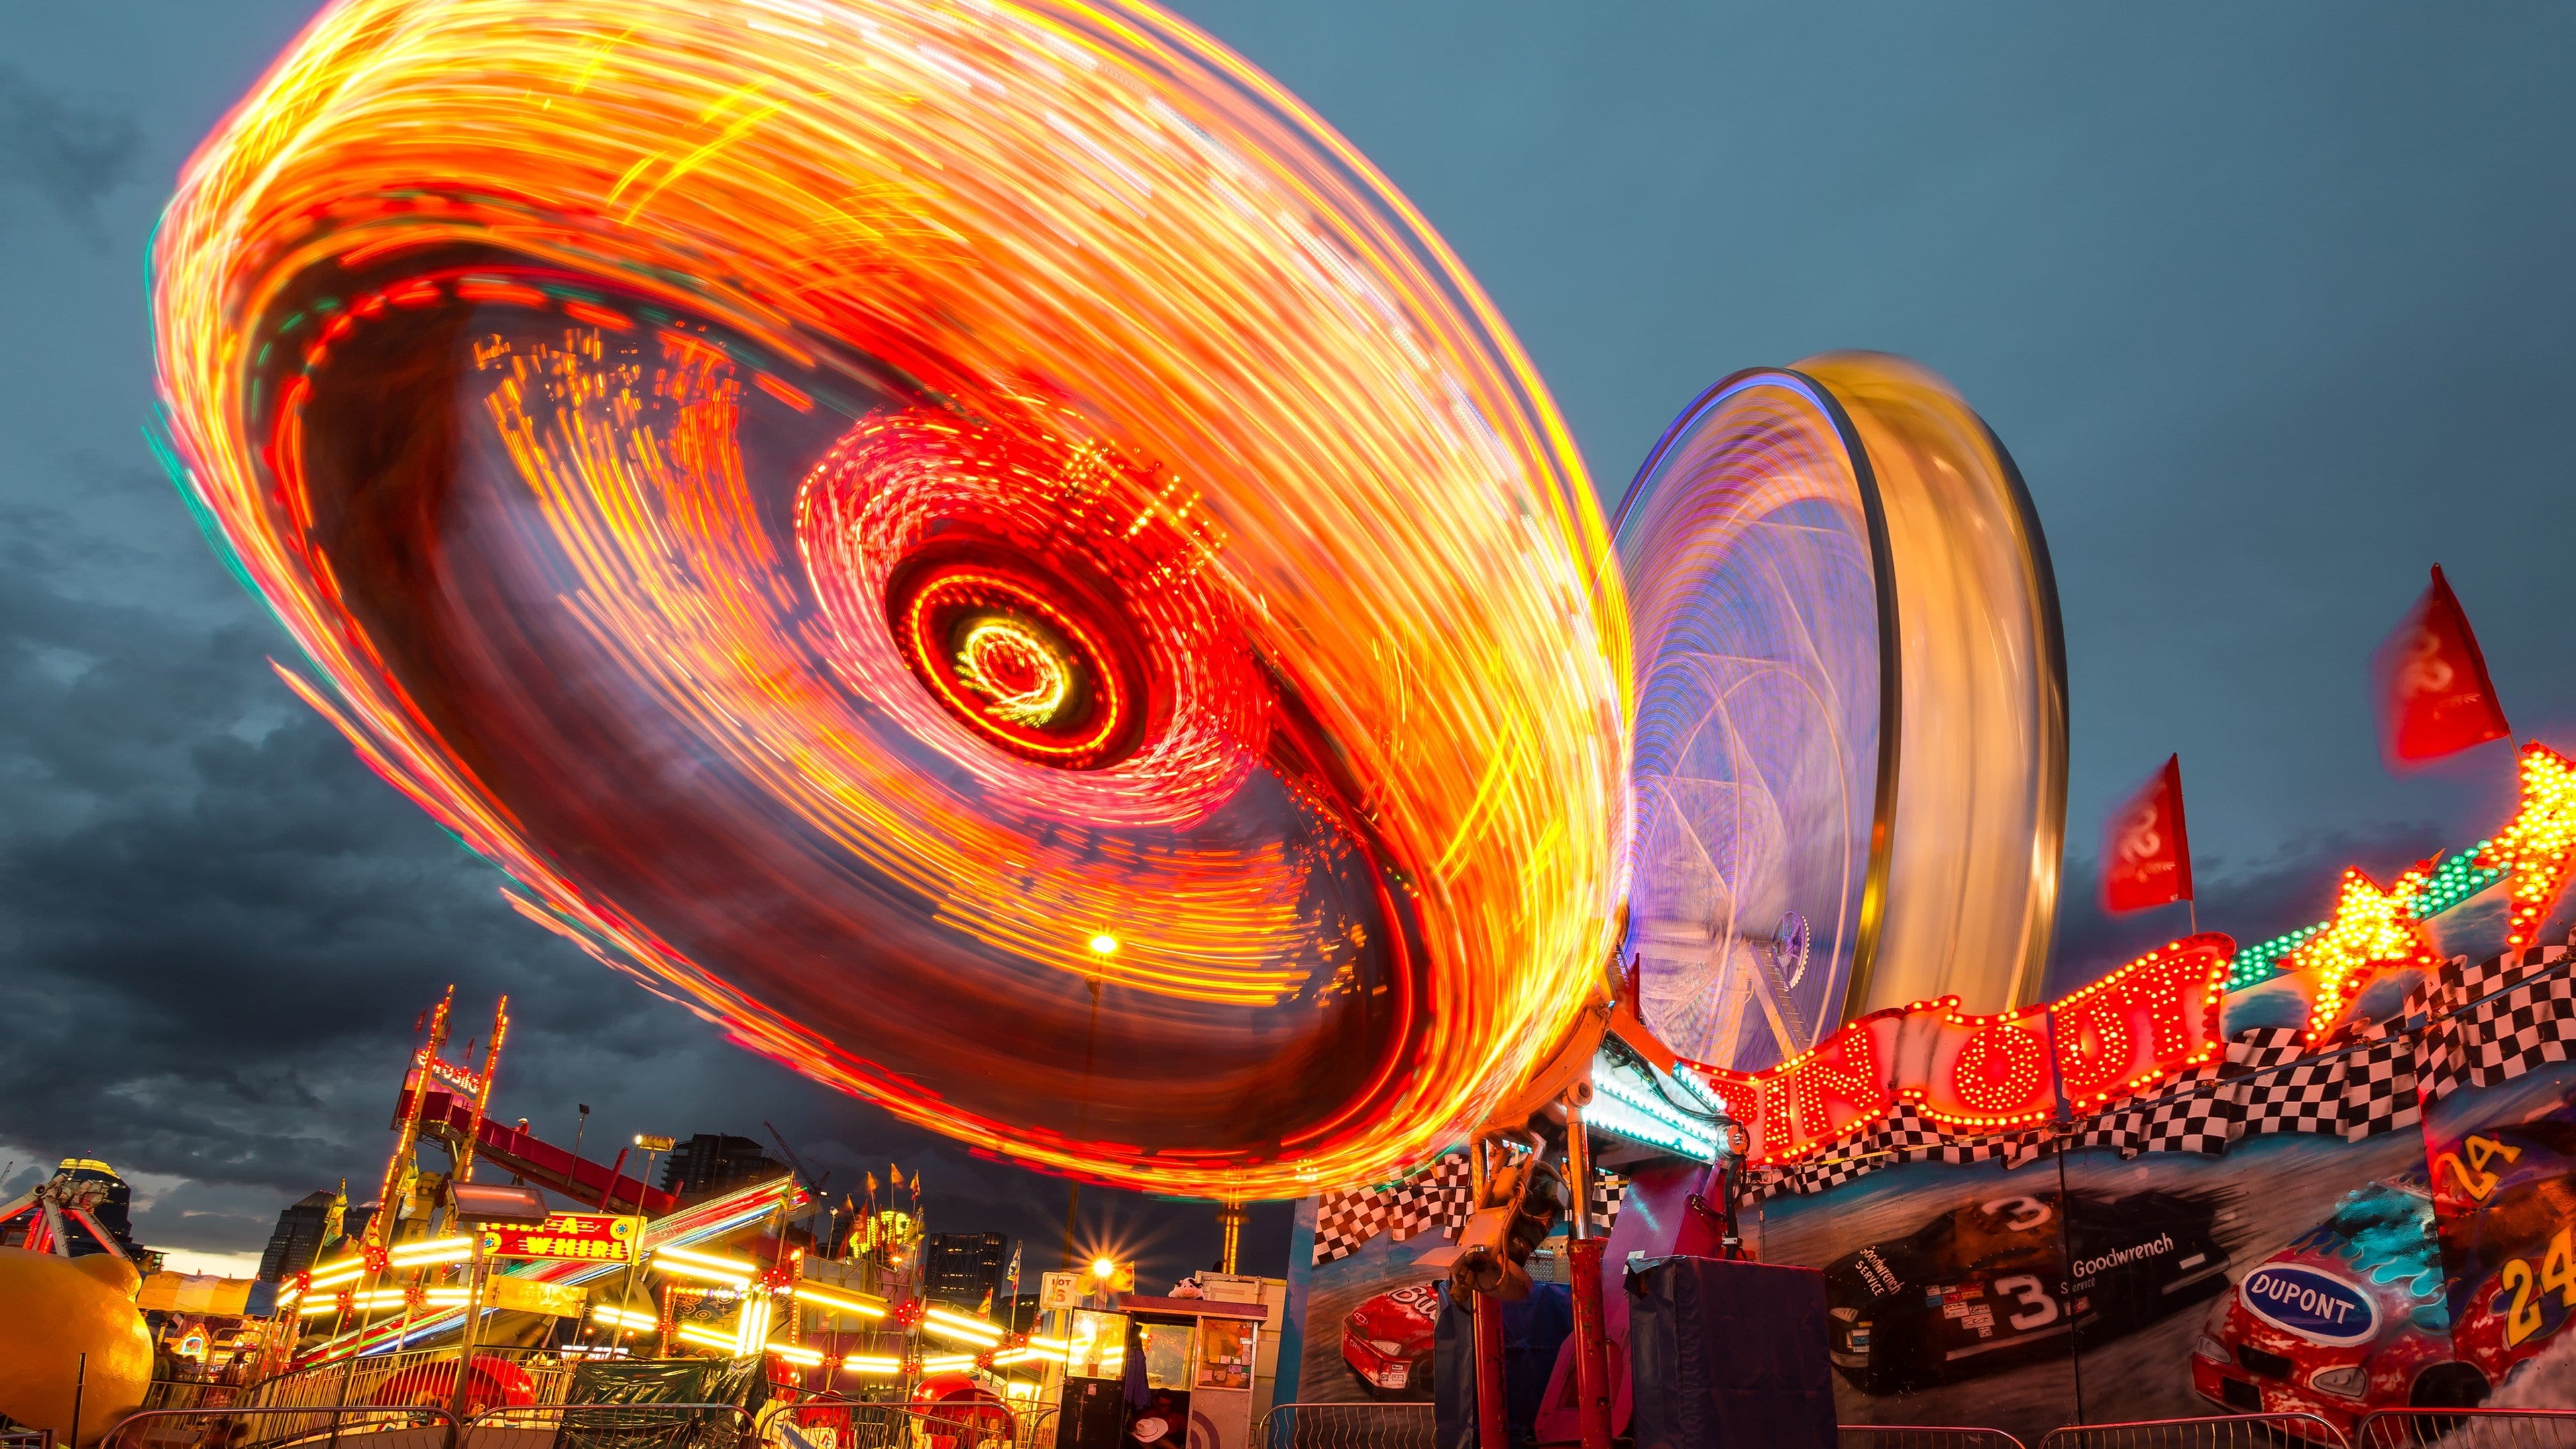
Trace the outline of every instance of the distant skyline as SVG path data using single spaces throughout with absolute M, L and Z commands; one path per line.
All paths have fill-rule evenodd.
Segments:
M 2576 676 L 2559 605 L 2575 511 L 2557 426 L 2576 387 L 2576 287 L 2566 280 L 2575 9 L 2542 5 L 1803 6 L 1237 3 L 1183 11 L 1294 90 L 1387 172 L 1466 260 L 1539 365 L 1611 505 L 1670 415 L 1721 374 L 1849 346 L 1906 353 L 1949 377 L 2016 455 L 2048 533 L 2066 621 L 2073 717 L 2068 852 L 2054 991 L 2179 928 L 2156 913 L 2105 923 L 2090 907 L 2102 813 L 2174 750 L 2183 757 L 2206 926 L 2252 940 L 2321 916 L 2339 866 L 2388 871 L 2501 820 L 2512 794 L 2502 746 L 2401 779 L 2377 760 L 2366 661 L 2440 561 L 2477 626 L 2519 731 L 2576 749 Z M 893 1157 L 926 1168 L 936 1226 L 1013 1232 L 1051 1267 L 1064 1184 L 983 1161 L 720 1043 L 712 1030 L 530 927 L 499 900 L 496 877 L 368 774 L 267 669 L 285 641 L 206 550 L 143 442 L 154 412 L 141 257 L 178 165 L 313 12 L 303 0 L 101 1 L 16 14 L 0 76 L 0 305 L 16 342 L 0 413 L 0 983 L 0 1155 L 14 1188 L 64 1154 L 103 1156 L 138 1182 L 137 1234 L 150 1245 L 255 1253 L 286 1201 L 379 1166 L 409 1023 L 449 980 L 470 1016 L 509 990 L 517 1022 L 495 1109 L 568 1141 L 578 1099 L 596 1107 L 588 1141 L 778 1125 L 836 1183 Z M 1212 1210 L 1084 1190 L 1130 1234 L 1162 1233 L 1147 1274 L 1200 1267 L 1217 1242 Z M 1256 1214 L 1246 1251 L 1283 1266 L 1286 1210 Z

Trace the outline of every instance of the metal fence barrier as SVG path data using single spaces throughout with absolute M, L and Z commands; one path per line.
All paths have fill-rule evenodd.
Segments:
M 53 1431 L 49 1429 L 0 1428 L 0 1449 L 53 1449 L 54 1442 Z
M 409 1400 L 420 1383 L 453 1384 L 453 1373 L 440 1371 L 459 1360 L 454 1346 L 355 1356 L 288 1372 L 237 1391 L 231 1402 L 250 1406 L 329 1408 L 350 1405 L 364 1406 L 377 1399 Z M 473 1357 L 478 1365 L 504 1366 L 525 1377 L 533 1403 L 562 1402 L 574 1370 L 544 1350 L 478 1347 Z
M 2376 1410 L 2364 1416 L 2355 1435 L 2355 1449 L 2415 1449 L 2419 1446 L 2438 1446 L 2442 1449 L 2576 1449 L 2576 1410 L 2435 1408 Z
M 1843 1425 L 1838 1428 L 1838 1449 L 2026 1449 L 2016 1437 L 2000 1429 L 1966 1426 Z
M 2039 1449 L 2279 1449 L 2284 1440 L 2326 1446 L 2330 1449 L 2350 1449 L 2344 1435 L 2325 1419 L 2304 1413 L 2276 1413 L 2066 1426 L 2051 1430 L 2041 1438 Z
M 371 1449 L 412 1449 L 408 1441 L 415 1436 L 423 1449 L 446 1444 L 457 1423 L 444 1408 L 352 1406 L 318 1411 L 301 1407 L 228 1407 L 140 1410 L 122 1419 L 102 1439 L 97 1449 L 241 1449 L 250 1445 L 298 1443 L 332 1444 L 343 1438 L 368 1438 Z M 411 1430 L 403 1446 L 375 1436 Z
M 813 1424 L 833 1428 L 837 1449 L 1036 1449 L 1049 1442 L 1055 1407 L 990 1403 L 915 1405 L 899 1402 L 856 1400 L 825 1393 L 767 1406 L 760 1417 L 756 1436 L 764 1443 L 799 1449 L 781 1428 Z
M 241 1400 L 246 1390 L 242 1385 L 203 1380 L 159 1379 L 149 1385 L 142 1407 L 149 1409 L 183 1409 L 224 1407 Z
M 1426 1402 L 1351 1403 L 1296 1402 L 1275 1406 L 1264 1415 L 1252 1439 L 1252 1449 L 1430 1449 L 1434 1441 L 1433 1405 Z
M 740 1405 L 714 1402 L 551 1404 L 516 1406 L 487 1410 L 469 1417 L 460 1431 L 457 1449 L 740 1449 L 750 1441 L 756 1425 L 752 1413 Z

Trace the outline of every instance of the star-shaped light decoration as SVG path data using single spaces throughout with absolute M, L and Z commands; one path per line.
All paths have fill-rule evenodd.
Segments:
M 2508 870 L 2509 906 L 2507 950 L 2529 946 L 2563 891 L 2576 858 L 2576 762 L 2535 741 L 2524 746 L 2519 759 L 2520 802 L 2513 818 L 2492 837 L 2477 863 L 2485 868 Z
M 2375 968 L 2390 964 L 2429 966 L 2435 957 L 2413 906 L 2429 874 L 2429 862 L 2406 871 L 2385 891 L 2357 867 L 2344 871 L 2334 912 L 2322 930 L 2286 958 L 2286 969 L 2313 973 L 2313 990 L 2308 1035 L 2311 1041 L 2321 1038 L 2341 1017 L 2359 986 Z

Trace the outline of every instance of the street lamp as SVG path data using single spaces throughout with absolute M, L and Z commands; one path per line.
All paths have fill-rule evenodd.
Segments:
M 676 1140 L 672 1136 L 655 1134 L 637 1134 L 634 1138 L 634 1145 L 647 1151 L 647 1162 L 634 1205 L 640 1218 L 644 1212 L 643 1191 L 650 1188 L 654 1167 L 660 1155 L 673 1149 Z M 640 1268 L 644 1256 L 642 1236 L 639 1232 L 619 1301 L 619 1309 L 624 1312 L 630 1303 L 636 1273 Z M 634 1331 L 631 1325 L 620 1325 L 628 1335 Z

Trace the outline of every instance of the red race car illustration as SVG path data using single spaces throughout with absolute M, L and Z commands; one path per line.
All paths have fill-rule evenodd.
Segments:
M 2419 1185 L 2383 1181 L 2348 1194 L 2329 1218 L 2255 1266 L 2213 1310 L 2189 1360 L 2195 1392 L 2232 1412 L 2313 1414 L 2349 1438 L 2362 1415 L 2373 1408 L 2467 1406 L 2485 1398 L 2492 1378 L 2468 1353 L 2455 1352 L 2431 1200 Z
M 1346 1364 L 1373 1398 L 1428 1401 L 1432 1395 L 1432 1366 L 1439 1301 L 1433 1286 L 1427 1282 L 1393 1290 L 1367 1299 L 1345 1316 L 1341 1350 Z

